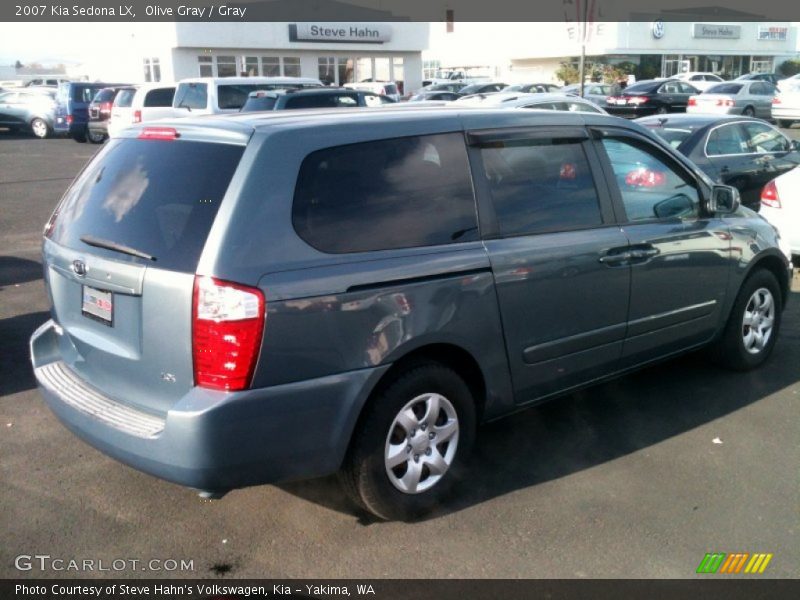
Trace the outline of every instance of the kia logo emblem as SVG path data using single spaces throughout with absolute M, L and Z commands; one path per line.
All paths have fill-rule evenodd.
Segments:
M 86 266 L 84 262 L 80 260 L 75 260 L 72 264 L 72 269 L 76 275 L 81 277 L 85 276 L 86 272 Z

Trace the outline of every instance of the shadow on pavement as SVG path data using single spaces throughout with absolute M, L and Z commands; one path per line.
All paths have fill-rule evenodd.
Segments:
M 0 340 L 4 340 L 0 348 L 0 396 L 8 395 L 35 388 L 36 384 L 29 357 L 28 342 L 33 331 L 49 318 L 49 312 L 43 311 L 17 316 L 0 320 Z
M 11 285 L 25 283 L 43 278 L 43 268 L 40 262 L 13 256 L 0 256 L 0 288 Z
M 796 367 L 800 362 L 800 293 L 794 291 L 784 314 L 782 330 L 771 359 L 761 368 L 748 373 L 731 372 L 712 366 L 702 353 L 694 352 L 602 385 L 597 385 L 483 426 L 479 431 L 469 470 L 469 481 L 461 483 L 451 498 L 429 518 L 458 511 L 508 493 L 584 470 L 643 449 L 717 419 L 758 401 L 800 380 L 800 372 Z M 363 525 L 374 521 L 354 506 L 339 487 L 335 476 L 315 480 L 282 484 L 281 489 L 336 511 L 357 515 Z

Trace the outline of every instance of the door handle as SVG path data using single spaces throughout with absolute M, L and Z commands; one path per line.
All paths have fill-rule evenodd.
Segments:
M 641 260 L 645 260 L 656 256 L 660 254 L 660 250 L 654 247 L 649 247 L 647 248 L 640 248 L 632 249 L 629 253 L 631 259 Z
M 598 261 L 608 266 L 613 266 L 621 264 L 628 262 L 631 258 L 631 252 L 627 250 L 620 252 L 611 252 L 601 256 Z

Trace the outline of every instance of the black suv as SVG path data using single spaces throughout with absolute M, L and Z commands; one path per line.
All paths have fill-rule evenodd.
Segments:
M 396 102 L 387 96 L 365 91 L 343 88 L 314 88 L 310 89 L 280 90 L 260 90 L 251 92 L 240 112 L 247 112 L 271 110 L 323 108 L 349 108 L 379 106 Z

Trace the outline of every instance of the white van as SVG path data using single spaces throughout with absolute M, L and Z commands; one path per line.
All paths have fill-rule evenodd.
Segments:
M 238 112 L 247 100 L 249 93 L 258 90 L 294 89 L 324 86 L 319 79 L 296 77 L 199 77 L 181 80 L 178 84 L 172 107 L 176 109 L 175 117 Z
M 175 116 L 175 109 L 171 108 L 177 85 L 160 82 L 120 88 L 114 98 L 107 128 L 109 138 L 114 138 L 119 136 L 120 131 L 134 124 L 164 118 L 169 118 Z

